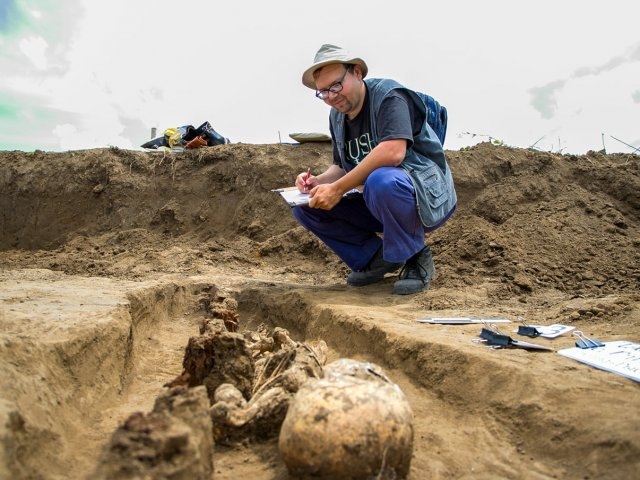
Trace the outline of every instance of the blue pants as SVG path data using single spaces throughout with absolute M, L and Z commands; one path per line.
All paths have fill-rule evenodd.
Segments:
M 365 182 L 363 195 L 348 199 L 344 198 L 330 211 L 301 206 L 293 208 L 292 213 L 299 223 L 318 237 L 346 263 L 354 271 L 362 270 L 372 258 L 381 245 L 383 246 L 383 258 L 389 262 L 404 262 L 423 248 L 425 231 L 418 214 L 414 188 L 408 175 L 401 167 L 381 167 L 371 173 Z M 382 239 L 376 233 L 383 233 Z

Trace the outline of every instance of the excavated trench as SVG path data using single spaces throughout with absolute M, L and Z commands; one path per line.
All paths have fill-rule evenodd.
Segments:
M 286 328 L 300 341 L 313 337 L 327 339 L 333 357 L 348 357 L 379 363 L 404 390 L 416 415 L 414 455 L 411 478 L 422 478 L 425 473 L 441 472 L 458 477 L 466 475 L 517 477 L 533 472 L 546 476 L 554 476 L 554 468 L 539 462 L 533 464 L 522 446 L 512 443 L 520 428 L 495 418 L 513 413 L 520 405 L 495 405 L 473 388 L 448 389 L 442 385 L 445 377 L 464 373 L 462 366 L 476 363 L 463 384 L 473 386 L 472 372 L 489 371 L 496 366 L 442 345 L 421 343 L 418 339 L 405 343 L 402 332 L 387 332 L 369 320 L 350 317 L 335 311 L 331 306 L 320 307 L 307 303 L 288 286 L 246 287 L 236 293 L 242 327 L 251 329 L 262 323 Z M 129 296 L 128 315 L 124 315 L 130 322 L 129 330 L 112 312 L 105 312 L 104 321 L 118 323 L 120 328 L 108 328 L 112 335 L 91 335 L 73 345 L 56 345 L 52 350 L 66 353 L 57 361 L 48 361 L 49 369 L 59 371 L 55 377 L 58 384 L 72 384 L 72 390 L 64 392 L 66 399 L 56 398 L 56 385 L 44 383 L 39 389 L 56 407 L 42 413 L 49 418 L 49 427 L 42 430 L 52 439 L 30 454 L 24 450 L 16 459 L 23 465 L 25 474 L 43 474 L 41 459 L 48 458 L 45 477 L 58 478 L 71 468 L 80 478 L 90 473 L 101 449 L 118 423 L 135 411 L 148 411 L 165 384 L 180 373 L 187 338 L 196 334 L 198 322 L 205 314 L 201 307 L 202 299 L 217 291 L 218 287 L 204 284 L 174 285 L 147 288 Z M 220 451 L 215 457 L 216 478 L 234 478 L 237 453 Z M 461 452 L 454 448 L 456 436 L 468 446 L 470 438 L 476 447 L 470 451 Z M 260 447 L 277 459 L 276 445 L 272 442 Z M 525 446 L 534 452 L 545 447 L 535 443 Z M 550 459 L 557 461 L 563 454 L 549 451 Z M 284 473 L 284 466 L 276 462 L 271 468 Z M 33 421 L 25 410 L 28 432 Z M 441 434 L 445 434 L 450 445 L 440 443 Z M 527 421 L 527 415 L 523 408 L 522 421 Z M 555 430 L 569 427 L 556 425 Z M 542 430 L 552 426 L 538 425 Z M 53 352 L 42 352 L 45 357 Z
M 105 305 L 111 305 L 92 320 L 105 328 L 88 327 L 87 335 L 75 338 L 71 344 L 60 342 L 40 348 L 37 356 L 18 340 L 12 341 L 11 350 L 25 352 L 24 364 L 14 358 L 15 366 L 24 368 L 37 358 L 52 374 L 36 378 L 35 372 L 21 372 L 21 394 L 47 400 L 37 406 L 38 414 L 28 408 L 21 409 L 21 398 L 15 399 L 14 417 L 22 417 L 22 427 L 13 430 L 13 440 L 5 437 L 5 447 L 13 441 L 14 466 L 11 473 L 24 478 L 64 478 L 72 471 L 71 478 L 90 478 L 101 450 L 117 426 L 135 411 L 148 412 L 165 384 L 180 374 L 187 340 L 198 333 L 198 326 L 207 315 L 202 305 L 225 290 L 237 300 L 240 328 L 254 330 L 260 324 L 287 328 L 297 341 L 323 338 L 330 347 L 330 360 L 344 357 L 377 363 L 405 391 L 415 415 L 415 440 L 410 479 L 431 478 L 583 478 L 572 473 L 584 463 L 584 455 L 567 439 L 593 436 L 592 425 L 581 423 L 578 414 L 572 424 L 554 414 L 554 409 L 563 409 L 562 404 L 542 406 L 535 401 L 540 396 L 556 397 L 558 393 L 536 385 L 524 357 L 512 358 L 508 366 L 484 355 L 483 349 L 470 343 L 462 348 L 437 338 L 415 334 L 411 327 L 413 320 L 404 313 L 394 314 L 394 306 L 375 314 L 350 315 L 331 301 L 332 289 L 320 290 L 314 301 L 305 300 L 305 288 L 266 282 L 251 282 L 240 287 L 197 281 L 150 286 L 127 292 L 113 285 L 102 285 Z M 261 478 L 287 478 L 285 467 L 279 459 L 275 440 L 268 440 L 242 448 L 219 447 L 214 456 L 215 478 L 237 478 L 239 469 L 260 466 L 269 472 Z M 48 277 L 54 287 L 58 281 L 79 290 L 69 279 Z M 69 307 L 81 297 L 57 298 Z M 27 286 L 34 276 L 26 275 L 19 280 Z M 620 445 L 610 445 L 611 452 L 620 452 Z M 623 458 L 630 466 L 634 459 Z
M 2 448 L 1 478 L 81 478 L 93 468 L 100 444 L 104 443 L 106 431 L 113 430 L 124 409 L 146 409 L 162 387 L 162 379 L 178 371 L 187 337 L 197 330 L 181 315 L 200 285 L 147 285 L 121 284 L 103 279 L 70 277 L 45 270 L 23 270 L 0 275 L 2 286 L 2 348 L 0 352 L 3 367 L 0 379 L 2 432 L 0 436 Z

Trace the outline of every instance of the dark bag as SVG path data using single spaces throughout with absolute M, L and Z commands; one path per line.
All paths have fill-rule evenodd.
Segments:
M 224 137 L 214 130 L 208 121 L 196 128 L 191 125 L 180 126 L 175 129 L 169 129 L 177 132 L 175 144 L 171 145 L 169 134 L 165 133 L 164 135 L 153 139 L 141 145 L 142 148 L 155 149 L 162 147 L 185 146 L 197 137 L 202 137 L 206 142 L 206 146 L 211 146 L 231 143 L 229 139 Z
M 435 132 L 442 145 L 444 145 L 446 134 L 448 117 L 446 108 L 438 103 L 434 98 L 426 94 L 419 92 L 415 92 L 423 101 L 427 108 L 427 122 Z
M 208 121 L 206 121 L 195 130 L 191 125 L 187 126 L 186 132 L 183 136 L 183 141 L 185 144 L 197 137 L 202 136 L 206 141 L 208 146 L 226 144 L 230 143 L 228 139 L 224 137 L 214 130 Z

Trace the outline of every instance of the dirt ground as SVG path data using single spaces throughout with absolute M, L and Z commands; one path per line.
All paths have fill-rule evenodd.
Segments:
M 393 275 L 376 285 L 359 288 L 345 286 L 346 267 L 325 247 L 295 223 L 286 204 L 271 189 L 286 186 L 303 170 L 322 171 L 330 162 L 330 144 L 232 144 L 176 154 L 136 152 L 113 148 L 57 153 L 0 151 L 0 478 L 91 478 L 101 451 L 115 429 L 134 411 L 149 411 L 164 384 L 180 374 L 185 347 L 205 315 L 202 301 L 221 291 L 237 300 L 240 329 L 283 326 L 299 341 L 322 339 L 329 345 L 331 359 L 345 357 L 376 362 L 405 391 L 414 412 L 414 447 L 409 479 L 570 478 L 630 479 L 640 477 L 640 386 L 632 380 L 584 365 L 552 352 L 532 352 L 516 349 L 493 350 L 475 342 L 481 327 L 424 325 L 415 321 L 426 316 L 522 317 L 527 324 L 568 324 L 598 339 L 640 341 L 640 158 L 636 155 L 563 155 L 482 144 L 459 152 L 447 152 L 459 195 L 458 211 L 445 226 L 426 237 L 434 254 L 438 276 L 428 291 L 409 297 L 391 296 Z M 215 446 L 215 479 L 288 479 L 274 438 L 232 447 Z M 556 350 L 572 347 L 575 339 L 534 340 Z

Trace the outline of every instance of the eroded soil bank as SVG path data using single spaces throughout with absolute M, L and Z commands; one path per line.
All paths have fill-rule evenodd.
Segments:
M 180 373 L 184 347 L 204 314 L 201 299 L 221 289 L 237 299 L 241 329 L 263 324 L 287 328 L 297 340 L 325 339 L 334 358 L 348 357 L 378 362 L 405 391 L 415 412 L 415 443 L 410 478 L 633 478 L 640 468 L 639 391 L 636 383 L 550 353 L 487 349 L 471 342 L 479 327 L 425 326 L 414 321 L 423 316 L 522 316 L 528 323 L 565 323 L 603 340 L 640 340 L 640 172 L 638 156 L 591 153 L 585 156 L 565 156 L 486 145 L 448 154 L 458 190 L 459 208 L 452 221 L 428 237 L 439 274 L 429 291 L 407 298 L 390 295 L 393 278 L 361 290 L 344 285 L 345 270 L 336 257 L 292 220 L 287 207 L 270 189 L 285 186 L 306 167 L 319 171 L 331 162 L 329 145 L 236 145 L 214 147 L 175 155 L 104 149 L 59 153 L 0 152 L 0 199 L 2 234 L 0 238 L 0 438 L 0 478 L 86 478 L 114 428 L 134 411 L 148 411 L 165 383 Z M 273 441 L 232 449 L 216 449 L 215 478 L 288 478 Z M 573 346 L 571 337 L 541 342 L 558 349 Z

